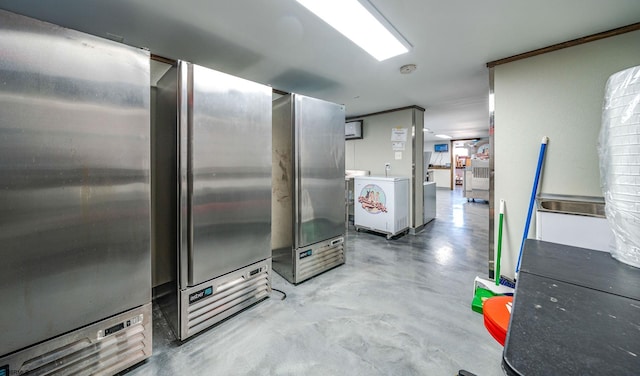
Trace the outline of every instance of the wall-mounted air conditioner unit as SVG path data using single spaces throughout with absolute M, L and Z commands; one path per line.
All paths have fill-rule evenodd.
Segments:
M 347 121 L 345 124 L 345 140 L 359 139 L 363 139 L 363 120 L 357 120 L 353 121 Z

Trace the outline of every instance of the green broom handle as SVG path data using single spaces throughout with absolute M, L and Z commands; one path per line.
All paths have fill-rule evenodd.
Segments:
M 501 198 L 500 203 L 499 225 L 498 234 L 497 257 L 495 280 L 496 286 L 499 286 L 500 282 L 500 271 L 501 257 L 502 235 L 503 222 L 504 210 L 504 200 Z

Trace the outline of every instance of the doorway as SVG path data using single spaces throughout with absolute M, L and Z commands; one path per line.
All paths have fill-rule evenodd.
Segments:
M 452 145 L 452 180 L 454 190 L 460 190 L 461 194 L 469 201 L 482 200 L 488 203 L 489 197 L 489 138 L 475 138 L 471 139 L 452 140 Z
M 452 159 L 451 163 L 452 167 L 452 179 L 453 183 L 452 188 L 454 190 L 463 190 L 464 185 L 465 173 L 467 167 L 471 167 L 471 155 L 473 152 L 473 143 L 475 143 L 476 139 L 466 139 L 462 140 L 452 140 L 452 153 L 451 155 Z
M 451 171 L 454 184 L 454 189 L 459 189 L 463 197 L 470 201 L 482 200 L 487 203 L 489 202 L 489 138 L 475 138 L 473 139 L 455 140 L 451 142 L 452 146 L 451 160 L 452 166 L 456 166 Z

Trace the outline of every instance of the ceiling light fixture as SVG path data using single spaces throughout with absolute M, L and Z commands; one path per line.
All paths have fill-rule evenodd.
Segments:
M 452 137 L 448 135 L 442 134 L 436 134 L 435 137 L 446 139 L 451 139 Z
M 384 16 L 367 0 L 296 0 L 302 5 L 374 57 L 380 61 L 408 52 L 411 46 Z

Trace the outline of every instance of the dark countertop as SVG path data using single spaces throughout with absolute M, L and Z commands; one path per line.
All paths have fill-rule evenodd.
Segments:
M 640 375 L 640 270 L 615 260 L 608 253 L 529 239 L 525 245 L 513 304 L 511 320 L 503 354 L 503 368 L 508 375 Z
M 617 261 L 607 252 L 592 250 L 536 240 L 527 239 L 523 253 L 520 271 L 562 281 L 635 299 L 640 301 L 640 269 Z

